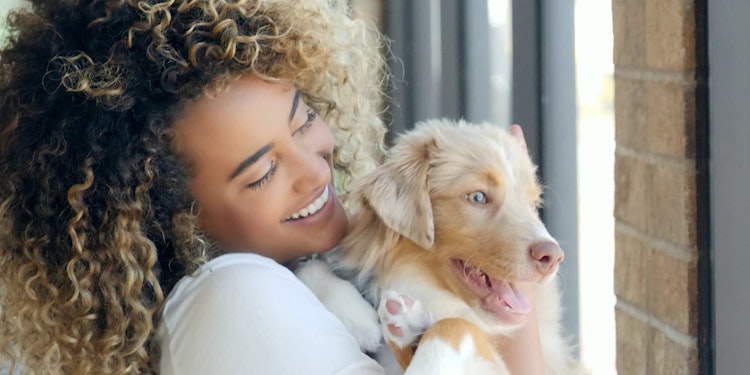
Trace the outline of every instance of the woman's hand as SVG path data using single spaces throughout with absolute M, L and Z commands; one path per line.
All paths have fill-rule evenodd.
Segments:
M 516 375 L 540 375 L 546 373 L 546 368 L 541 347 L 535 302 L 535 295 L 536 285 L 532 283 L 514 283 L 518 289 L 529 301 L 531 306 L 531 310 L 528 314 L 528 321 L 514 333 L 512 337 L 504 337 L 499 344 L 498 349 L 503 359 L 511 374 Z
M 540 374 L 545 374 L 545 364 L 541 347 L 535 303 L 535 285 L 531 283 L 517 283 L 516 285 L 520 292 L 524 294 L 530 302 L 531 308 L 528 321 L 511 337 L 503 339 L 499 345 L 499 350 L 511 374 L 535 375 Z M 519 125 L 515 124 L 509 128 L 509 133 L 519 140 L 524 148 L 527 148 L 522 128 Z

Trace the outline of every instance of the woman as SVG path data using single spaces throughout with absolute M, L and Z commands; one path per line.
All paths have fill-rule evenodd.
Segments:
M 281 263 L 332 248 L 344 234 L 347 223 L 343 204 L 350 180 L 380 161 L 384 126 L 378 116 L 385 67 L 379 49 L 382 40 L 363 23 L 349 19 L 344 1 L 236 1 L 36 0 L 31 11 L 12 15 L 10 43 L 0 52 L 0 263 L 0 355 L 14 360 L 30 373 L 284 373 L 377 373 L 383 370 L 360 352 L 354 340 Z

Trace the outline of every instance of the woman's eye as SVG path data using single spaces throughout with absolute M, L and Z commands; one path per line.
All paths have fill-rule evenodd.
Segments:
M 275 172 L 277 167 L 275 162 L 271 162 L 271 166 L 264 176 L 257 180 L 247 185 L 247 187 L 251 189 L 252 190 L 256 190 L 260 188 L 268 182 Z
M 306 123 L 311 123 L 316 117 L 317 116 L 315 111 L 312 109 L 308 109 L 307 112 L 307 119 Z
M 316 112 L 312 109 L 308 109 L 307 111 L 307 115 L 305 123 L 296 130 L 295 133 L 302 135 L 304 134 L 305 130 L 307 130 L 311 125 L 312 127 L 313 123 L 317 116 Z
M 484 192 L 479 191 L 475 191 L 467 194 L 466 197 L 467 200 L 473 203 L 480 204 L 486 204 L 488 201 L 487 197 Z

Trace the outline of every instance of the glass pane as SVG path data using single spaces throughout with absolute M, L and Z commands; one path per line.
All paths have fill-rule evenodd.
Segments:
M 490 111 L 490 121 L 507 126 L 511 120 L 512 64 L 512 16 L 510 0 L 487 0 L 487 6 L 490 36 L 490 52 L 489 56 L 490 66 L 490 88 L 491 92 Z
M 512 29 L 511 4 L 510 0 L 487 0 L 462 3 L 465 16 L 463 32 L 465 89 L 463 99 L 465 115 L 468 120 L 476 122 L 489 121 L 504 126 L 510 125 L 511 117 L 512 63 Z
M 579 208 L 579 275 L 580 301 L 580 351 L 582 361 L 591 369 L 593 374 L 616 374 L 615 361 L 615 331 L 614 306 L 616 301 L 613 284 L 614 250 L 614 115 L 613 100 L 614 92 L 612 54 L 613 45 L 611 3 L 598 0 L 576 0 L 575 7 L 576 80 L 578 103 L 578 182 Z

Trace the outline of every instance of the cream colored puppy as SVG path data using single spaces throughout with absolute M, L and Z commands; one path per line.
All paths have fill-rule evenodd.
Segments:
M 434 120 L 417 124 L 416 128 L 399 138 L 380 167 L 357 182 L 352 194 L 361 206 L 341 246 L 330 254 L 329 260 L 337 268 L 353 275 L 356 285 L 378 309 L 385 338 L 407 374 L 457 374 L 508 373 L 496 348 L 500 337 L 510 335 L 529 319 L 531 301 L 518 290 L 517 283 L 536 283 L 535 306 L 548 374 L 577 373 L 577 365 L 571 358 L 559 327 L 560 311 L 558 289 L 555 276 L 564 253 L 540 220 L 537 211 L 541 203 L 541 189 L 536 179 L 535 168 L 521 143 L 501 128 L 487 124 L 478 125 L 444 120 Z

